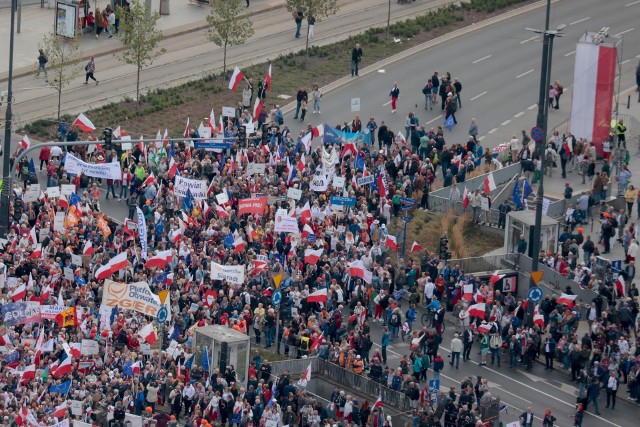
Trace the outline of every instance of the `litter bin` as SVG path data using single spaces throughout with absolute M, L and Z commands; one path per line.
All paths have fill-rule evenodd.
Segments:
M 160 5 L 160 15 L 170 15 L 170 1 L 168 0 L 161 0 Z

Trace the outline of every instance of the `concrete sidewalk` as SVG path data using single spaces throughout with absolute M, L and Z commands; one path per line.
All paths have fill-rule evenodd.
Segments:
M 17 34 L 17 16 L 16 20 L 16 33 L 14 39 L 14 78 L 33 72 L 37 69 L 37 50 L 43 37 L 53 30 L 55 9 L 52 5 L 51 9 L 45 1 L 45 7 L 41 8 L 39 3 L 22 7 L 21 32 Z M 184 0 L 172 0 L 170 6 L 170 15 L 161 16 L 158 26 L 165 38 L 173 37 L 199 30 L 206 26 L 206 17 L 210 12 L 211 8 L 207 5 L 201 5 Z M 108 40 L 108 35 L 104 35 L 97 41 L 93 32 L 83 34 L 80 38 L 80 55 L 84 57 L 89 55 L 100 56 L 110 54 L 122 48 L 122 43 L 115 37 Z M 5 81 L 8 77 L 8 60 L 10 32 L 10 9 L 2 8 L 0 12 L 0 53 L 0 81 Z M 259 14 L 282 8 L 286 5 L 284 0 L 253 0 L 246 13 Z M 159 11 L 160 0 L 151 0 L 153 11 Z M 103 0 L 98 2 L 98 8 L 102 10 L 110 2 Z M 91 2 L 93 11 L 94 2 Z

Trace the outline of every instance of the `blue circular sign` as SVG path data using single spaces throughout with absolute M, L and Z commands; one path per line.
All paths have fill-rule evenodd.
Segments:
M 531 131 L 531 136 L 533 140 L 537 142 L 541 142 L 543 139 L 543 132 L 541 128 L 536 126 L 537 127 L 533 127 Z
M 161 306 L 157 313 L 157 321 L 161 324 L 165 322 L 167 320 L 168 316 L 168 311 L 166 307 L 165 306 Z
M 538 302 L 542 299 L 543 293 L 542 289 L 538 286 L 534 286 L 536 287 L 531 288 L 528 293 L 528 300 L 533 303 L 537 303 Z
M 280 304 L 282 301 L 282 291 L 279 289 L 277 289 L 272 295 L 272 301 L 273 305 L 277 308 Z

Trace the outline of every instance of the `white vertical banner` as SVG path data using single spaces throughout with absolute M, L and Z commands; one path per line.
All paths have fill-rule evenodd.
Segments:
M 140 207 L 137 207 L 138 230 L 139 234 L 140 244 L 141 246 L 142 258 L 146 260 L 147 258 L 147 234 L 146 221 L 143 213 Z

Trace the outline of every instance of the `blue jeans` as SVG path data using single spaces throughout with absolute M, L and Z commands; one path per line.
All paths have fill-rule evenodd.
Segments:
M 108 185 L 107 188 L 106 198 L 108 199 L 109 198 L 109 194 L 112 194 L 112 198 L 116 198 L 115 192 L 115 188 L 114 185 Z
M 321 105 L 320 99 L 314 99 L 313 104 L 313 110 L 319 112 L 320 110 L 320 103 Z
M 595 410 L 596 413 L 599 413 L 599 395 L 591 395 L 589 398 L 589 403 L 593 403 Z
M 453 365 L 455 360 L 455 366 L 457 370 L 459 368 L 460 356 L 460 352 L 452 352 L 451 355 L 451 360 L 450 364 Z
M 301 108 L 301 101 L 297 101 L 296 106 L 296 112 L 294 116 L 294 119 L 297 119 L 299 114 L 299 112 Z
M 266 330 L 265 335 L 266 347 L 270 347 L 273 343 L 274 341 L 275 331 L 275 327 L 268 327 Z
M 434 371 L 434 375 L 433 379 L 435 380 L 439 380 L 440 378 L 440 371 Z
M 509 353 L 509 363 L 510 367 L 516 367 L 517 365 L 517 354 L 515 350 L 513 349 L 511 349 Z
M 124 185 L 121 185 L 120 190 L 119 198 L 127 198 L 128 196 L 128 186 Z
M 493 348 L 489 351 L 491 351 L 491 364 L 494 364 L 494 360 L 497 359 L 497 367 L 500 367 L 501 357 L 501 349 L 499 348 Z
M 391 337 L 391 341 L 393 341 L 398 337 L 399 327 L 395 326 L 390 326 Z
M 301 19 L 299 22 L 296 22 L 296 32 L 295 37 L 298 38 L 300 37 L 302 21 Z
M 352 60 L 352 65 L 351 72 L 352 78 L 355 74 L 355 76 L 358 76 L 359 71 L 358 69 L 359 61 L 355 60 Z

